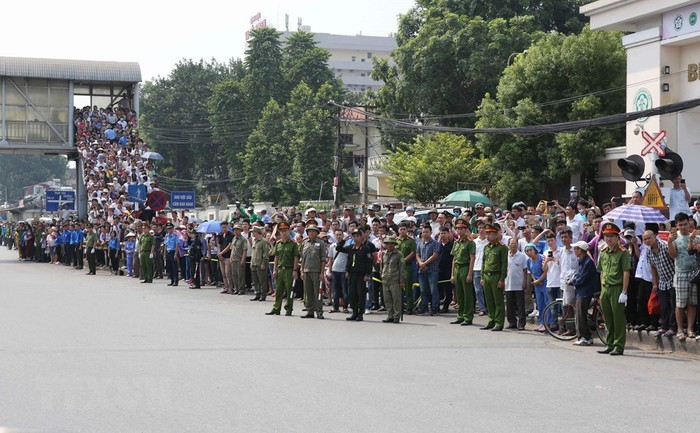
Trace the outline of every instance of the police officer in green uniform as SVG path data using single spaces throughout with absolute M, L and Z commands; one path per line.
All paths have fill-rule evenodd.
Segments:
M 397 250 L 403 254 L 406 271 L 405 289 L 406 297 L 406 303 L 407 309 L 406 314 L 413 314 L 414 303 L 413 290 L 413 264 L 415 263 L 415 259 L 417 247 L 415 240 L 409 236 L 410 228 L 408 222 L 401 222 L 399 225 L 399 236 L 397 240 Z
M 619 243 L 619 229 L 615 223 L 605 223 L 601 228 L 605 243 L 605 247 L 600 251 L 597 264 L 597 268 L 601 275 L 601 288 L 600 303 L 607 329 L 606 348 L 597 352 L 603 354 L 609 354 L 613 356 L 623 355 L 626 339 L 626 328 L 625 305 L 627 298 L 627 292 L 631 267 L 631 257 Z
M 307 314 L 301 318 L 313 318 L 315 310 L 317 319 L 324 319 L 323 314 L 323 303 L 319 296 L 321 272 L 325 269 L 327 257 L 326 247 L 326 243 L 317 238 L 320 230 L 315 219 L 309 219 L 306 224 L 306 233 L 308 237 L 301 243 L 300 253 L 301 263 L 301 277 L 304 287 L 304 299 Z
M 85 240 L 86 246 L 86 252 L 89 269 L 88 275 L 96 275 L 96 253 L 95 248 L 97 240 L 97 235 L 92 225 L 90 223 L 87 227 L 88 233 Z
M 387 318 L 381 321 L 385 323 L 400 323 L 400 319 L 403 300 L 402 293 L 405 286 L 406 276 L 406 268 L 403 254 L 396 249 L 397 239 L 393 236 L 388 236 L 382 241 L 385 249 L 381 259 L 381 274 L 383 294 L 387 311 Z
M 488 242 L 484 249 L 482 269 L 482 283 L 486 300 L 489 318 L 487 325 L 479 329 L 483 330 L 502 331 L 505 318 L 504 291 L 507 272 L 508 260 L 508 248 L 501 241 L 500 225 L 492 224 L 487 224 L 485 229 Z
M 271 248 L 269 242 L 262 236 L 263 228 L 259 226 L 255 226 L 252 230 L 253 241 L 252 241 L 251 264 L 251 272 L 255 293 L 255 297 L 250 301 L 265 301 L 268 287 L 267 273 L 268 263 L 268 259 Z
M 282 300 L 286 297 L 285 316 L 291 316 L 293 309 L 293 281 L 296 277 L 299 254 L 298 244 L 289 238 L 289 225 L 285 222 L 281 222 L 276 226 L 280 234 L 280 239 L 276 244 L 274 248 L 274 256 L 273 277 L 276 285 L 275 302 L 272 310 L 265 315 L 279 315 L 281 310 Z
M 155 240 L 152 232 L 148 224 L 144 222 L 143 229 L 143 235 L 139 238 L 140 250 L 140 260 L 144 279 L 142 283 L 153 283 L 153 264 Z
M 245 293 L 245 270 L 247 250 L 247 246 L 248 246 L 246 238 L 242 236 L 242 226 L 239 224 L 235 224 L 233 228 L 234 236 L 231 248 L 231 261 L 233 285 L 233 294 L 244 295 Z
M 455 225 L 459 237 L 452 247 L 451 253 L 454 258 L 451 273 L 451 280 L 454 284 L 458 308 L 457 319 L 450 324 L 471 325 L 473 321 L 475 302 L 475 295 L 473 281 L 473 269 L 475 260 L 476 246 L 474 242 L 469 237 L 469 225 L 465 219 L 458 219 Z

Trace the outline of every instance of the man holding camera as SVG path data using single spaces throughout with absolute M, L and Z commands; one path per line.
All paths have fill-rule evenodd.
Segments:
M 686 185 L 685 180 L 679 175 L 672 179 L 673 186 L 670 191 L 669 208 L 669 214 L 672 219 L 679 213 L 683 213 L 691 215 L 690 209 L 688 204 L 691 197 L 691 194 Z

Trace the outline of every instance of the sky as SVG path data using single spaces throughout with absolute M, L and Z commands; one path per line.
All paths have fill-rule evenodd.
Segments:
M 143 81 L 167 76 L 178 61 L 184 58 L 226 61 L 232 58 L 243 58 L 245 47 L 245 32 L 251 28 L 250 18 L 259 12 L 269 25 L 281 30 L 285 28 L 285 14 L 289 15 L 290 30 L 295 30 L 298 18 L 314 32 L 353 35 L 385 36 L 396 32 L 398 15 L 407 12 L 414 4 L 414 0 L 353 0 L 349 1 L 321 0 L 259 0 L 237 1 L 233 0 L 167 1 L 143 0 L 139 1 L 125 0 L 121 1 L 73 2 L 51 0 L 19 1 L 3 1 L 1 22 L 5 39 L 0 49 L 0 56 L 19 57 L 40 57 L 91 60 L 136 61 L 141 67 Z

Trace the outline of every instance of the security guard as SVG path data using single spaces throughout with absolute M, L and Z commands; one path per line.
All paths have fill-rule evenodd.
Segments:
M 298 244 L 289 238 L 289 225 L 285 222 L 281 222 L 276 226 L 280 234 L 280 238 L 275 245 L 274 250 L 274 255 L 273 278 L 275 278 L 275 303 L 272 310 L 265 315 L 279 315 L 281 310 L 283 297 L 287 299 L 285 307 L 286 312 L 284 316 L 291 316 L 293 309 L 293 281 L 296 277 L 299 254 Z
M 406 269 L 403 254 L 396 249 L 397 239 L 393 236 L 388 236 L 382 241 L 385 249 L 381 259 L 381 275 L 384 299 L 387 310 L 387 318 L 381 321 L 385 323 L 400 323 L 400 318 L 403 300 L 402 293 L 405 286 L 406 276 Z
M 459 218 L 455 224 L 459 237 L 452 247 L 451 253 L 454 258 L 451 273 L 451 280 L 454 284 L 456 297 L 458 305 L 458 312 L 457 319 L 450 323 L 465 326 L 471 325 L 473 321 L 475 302 L 475 296 L 473 280 L 473 269 L 475 260 L 476 248 L 475 242 L 469 238 L 469 225 L 466 220 Z
M 268 287 L 267 273 L 268 263 L 268 259 L 271 247 L 269 243 L 263 236 L 263 227 L 259 226 L 254 226 L 252 232 L 253 239 L 252 242 L 251 267 L 251 271 L 255 293 L 255 297 L 250 301 L 265 301 Z
M 321 272 L 325 269 L 327 257 L 326 244 L 317 238 L 320 230 L 315 219 L 308 219 L 306 227 L 306 233 L 308 237 L 301 243 L 300 253 L 301 261 L 301 278 L 303 282 L 305 295 L 304 298 L 307 314 L 301 318 L 314 318 L 314 310 L 318 319 L 324 319 L 323 314 L 323 303 L 320 294 L 320 278 Z
M 489 243 L 485 246 L 482 267 L 482 283 L 487 305 L 489 320 L 486 326 L 479 329 L 483 330 L 502 331 L 505 318 L 504 293 L 508 262 L 508 248 L 500 242 L 501 238 L 500 227 L 496 224 L 487 224 L 485 229 L 487 237 Z
M 233 228 L 234 236 L 231 249 L 231 260 L 233 284 L 233 294 L 244 295 L 245 293 L 245 271 L 247 247 L 248 245 L 246 238 L 242 236 L 242 226 L 239 224 L 235 224 Z
M 413 314 L 414 303 L 413 288 L 413 281 L 415 261 L 417 246 L 415 240 L 411 237 L 409 235 L 411 229 L 408 222 L 402 221 L 398 226 L 399 236 L 397 240 L 397 249 L 403 254 L 406 271 L 406 280 L 405 285 L 407 313 L 405 314 Z
M 601 275 L 601 289 L 600 302 L 607 330 L 606 348 L 597 352 L 616 356 L 623 355 L 626 339 L 626 327 L 625 306 L 631 266 L 631 257 L 619 243 L 619 227 L 613 223 L 605 223 L 601 228 L 605 243 L 603 250 L 599 253 L 597 268 Z
M 154 244 L 155 246 L 153 232 L 149 231 L 150 227 L 147 223 L 143 223 L 143 235 L 139 238 L 140 250 L 140 260 L 144 279 L 141 283 L 153 283 L 153 272 Z
M 96 252 L 95 248 L 97 240 L 97 235 L 91 223 L 87 225 L 88 234 L 85 241 L 87 259 L 88 263 L 89 271 L 86 275 L 96 275 Z

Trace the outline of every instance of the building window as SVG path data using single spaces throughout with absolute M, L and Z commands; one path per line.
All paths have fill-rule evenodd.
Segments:
M 372 52 L 368 52 L 367 54 L 367 58 L 369 59 L 372 58 Z
M 363 58 L 362 57 L 361 62 L 365 62 L 365 59 Z
M 365 73 L 361 73 L 360 75 L 361 77 L 365 77 Z
M 355 62 L 356 60 L 356 56 L 352 56 L 352 62 Z
M 353 145 L 353 134 L 345 134 L 341 133 L 340 136 L 340 144 L 343 145 Z

